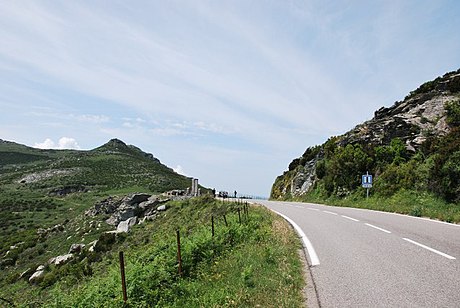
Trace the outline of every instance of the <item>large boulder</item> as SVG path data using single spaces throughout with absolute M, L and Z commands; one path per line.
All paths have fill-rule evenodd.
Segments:
M 67 254 L 65 255 L 58 256 L 54 258 L 53 258 L 48 261 L 51 265 L 52 264 L 59 266 L 57 265 L 62 265 L 67 263 L 73 259 L 74 257 L 74 255 L 72 254 Z
M 34 284 L 40 283 L 42 281 L 45 274 L 45 266 L 41 265 L 36 269 L 36 270 L 34 274 L 29 278 L 29 283 Z
M 108 198 L 96 203 L 94 207 L 85 212 L 86 215 L 91 216 L 95 216 L 99 214 L 111 214 L 115 213 L 122 202 L 122 200 L 116 199 L 113 197 L 109 196 Z
M 157 209 L 160 205 L 170 200 L 168 199 L 164 199 L 157 196 L 144 193 L 137 193 L 126 196 L 121 199 L 116 199 L 110 197 L 98 203 L 96 203 L 94 207 L 86 212 L 86 215 L 95 216 L 99 214 L 110 214 L 110 218 L 106 219 L 106 223 L 113 226 L 121 226 L 116 230 L 124 230 L 123 232 L 127 232 L 126 230 L 130 228 L 125 222 L 129 220 L 132 225 L 133 221 L 129 219 L 134 218 L 141 218 L 147 216 L 153 219 L 158 210 Z M 160 211 L 165 210 L 165 206 L 160 207 Z M 114 233 L 119 232 L 114 230 Z
M 130 205 L 126 203 L 122 203 L 118 210 L 113 214 L 106 221 L 106 223 L 110 225 L 118 225 L 121 221 L 125 221 L 133 217 L 135 217 L 138 211 L 138 204 Z
M 119 223 L 119 224 L 117 227 L 117 232 L 129 232 L 129 231 L 133 226 L 137 224 L 137 217 L 132 217 L 128 219 Z
M 139 204 L 139 209 L 144 212 L 150 209 L 155 207 L 162 202 L 157 198 L 154 199 L 150 199 Z
M 152 196 L 149 194 L 142 193 L 138 193 L 125 197 L 123 200 L 123 202 L 129 205 L 132 205 L 141 203 L 146 201 Z

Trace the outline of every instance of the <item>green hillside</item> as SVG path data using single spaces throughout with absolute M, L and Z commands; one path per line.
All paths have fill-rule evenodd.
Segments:
M 218 202 L 208 196 L 173 202 L 160 193 L 175 189 L 186 189 L 192 180 L 176 173 L 152 155 L 114 138 L 102 146 L 90 151 L 60 150 L 41 150 L 6 141 L 0 141 L 0 271 L 0 307 L 125 307 L 121 291 L 118 257 L 119 250 L 125 251 L 128 301 L 128 307 L 177 307 L 230 306 L 298 307 L 302 306 L 302 267 L 297 254 L 301 246 L 287 223 L 261 206 L 239 214 L 235 205 Z M 182 232 L 183 276 L 178 275 L 176 253 L 176 228 Z M 212 236 L 210 225 L 212 215 L 215 219 L 215 237 Z M 119 231 L 129 223 L 128 231 Z
M 159 193 L 174 189 L 186 189 L 190 183 L 190 179 L 176 173 L 171 169 L 163 165 L 150 154 L 145 153 L 133 146 L 128 146 L 118 139 L 112 139 L 107 144 L 90 151 L 58 150 L 41 150 L 6 141 L 0 141 L 0 227 L 2 231 L 0 235 L 0 255 L 4 254 L 13 243 L 29 240 L 31 245 L 36 239 L 36 231 L 38 227 L 45 228 L 62 223 L 68 219 L 85 211 L 97 200 L 112 193 L 117 194 L 139 191 L 153 193 Z
M 460 70 L 445 75 L 422 85 L 407 96 L 403 101 L 397 102 L 390 108 L 382 108 L 375 112 L 374 118 L 360 125 L 343 135 L 329 138 L 324 144 L 308 148 L 302 156 L 293 160 L 285 172 L 275 180 L 271 193 L 271 199 L 300 200 L 340 205 L 361 207 L 398 212 L 419 216 L 425 216 L 460 223 Z M 374 184 L 371 190 L 371 198 L 366 200 L 366 191 L 361 186 L 361 176 L 368 172 L 374 176 Z
M 56 226 L 66 228 L 66 232 L 76 231 L 79 219 L 84 222 L 83 213 L 98 201 L 110 195 L 115 196 L 140 191 L 154 194 L 174 189 L 185 189 L 190 183 L 190 179 L 180 175 L 162 164 L 150 154 L 145 153 L 135 147 L 126 145 L 122 141 L 114 139 L 99 148 L 89 151 L 61 150 L 42 150 L 29 147 L 12 142 L 0 140 L 0 264 L 2 289 L 5 287 L 5 282 L 15 278 L 19 270 L 26 270 L 58 254 L 68 253 L 69 243 L 75 239 L 68 239 L 69 235 L 64 232 L 57 232 L 44 239 L 39 230 L 52 229 Z M 100 233 L 110 229 L 104 222 L 99 229 L 87 232 L 87 240 L 96 239 Z
M 173 189 L 185 189 L 191 183 L 187 178 L 176 173 L 171 169 L 162 164 L 150 154 L 145 153 L 133 146 L 129 146 L 114 138 L 106 144 L 91 151 L 57 150 L 40 150 L 4 141 L 0 142 L 0 184 L 20 191 L 35 190 L 40 189 L 42 193 L 48 193 L 53 190 L 83 186 L 87 190 L 100 192 L 115 189 L 127 189 L 133 187 L 153 192 L 162 192 Z

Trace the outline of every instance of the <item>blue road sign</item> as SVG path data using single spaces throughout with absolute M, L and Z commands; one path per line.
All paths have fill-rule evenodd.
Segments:
M 367 175 L 362 175 L 362 187 L 365 188 L 371 188 L 372 186 L 372 175 L 366 174 Z

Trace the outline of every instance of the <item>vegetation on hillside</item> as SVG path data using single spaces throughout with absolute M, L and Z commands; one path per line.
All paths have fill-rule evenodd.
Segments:
M 121 286 L 118 252 L 123 250 L 125 255 L 128 307 L 253 307 L 258 305 L 262 307 L 299 307 L 303 305 L 302 290 L 303 286 L 302 267 L 299 258 L 300 243 L 286 222 L 262 207 L 250 207 L 248 215 L 242 214 L 240 222 L 235 204 L 218 202 L 211 198 L 205 197 L 167 203 L 168 210 L 158 217 L 155 221 L 136 226 L 130 233 L 117 235 L 113 241 L 108 238 L 92 252 L 86 251 L 70 263 L 49 268 L 42 282 L 36 286 L 30 286 L 24 279 L 18 279 L 19 268 L 14 268 L 7 277 L 2 275 L 0 297 L 16 304 L 23 305 L 55 307 L 124 307 Z M 178 275 L 176 230 L 180 230 L 181 238 L 183 276 Z M 215 220 L 215 237 L 211 232 L 211 216 Z
M 93 205 L 96 201 L 111 194 L 120 194 L 139 191 L 154 193 L 160 193 L 174 189 L 184 189 L 190 185 L 190 179 L 176 173 L 171 169 L 163 165 L 152 156 L 132 146 L 128 146 L 119 140 L 115 139 L 92 151 L 57 150 L 40 150 L 10 142 L 0 141 L 0 256 L 4 255 L 15 243 L 24 242 L 6 261 L 0 259 L 0 268 L 16 263 L 22 253 L 37 246 L 38 236 L 36 231 L 40 228 L 46 229 L 58 224 L 66 224 L 67 220 L 77 216 Z
M 243 215 L 241 225 L 234 205 L 218 203 L 207 197 L 166 203 L 166 212 L 158 212 L 153 220 L 136 226 L 128 233 L 105 233 L 115 228 L 105 222 L 110 215 L 102 213 L 98 216 L 86 215 L 86 211 L 110 196 L 115 200 L 122 200 L 125 196 L 137 192 L 157 194 L 174 189 L 186 189 L 190 184 L 190 179 L 179 175 L 151 155 L 115 139 L 92 151 L 56 150 L 40 150 L 0 140 L 0 280 L 0 306 L 49 307 L 123 307 L 118 257 L 118 252 L 122 250 L 125 254 L 128 291 L 128 307 L 189 307 L 218 306 L 235 307 L 260 305 L 266 307 L 300 307 L 303 302 L 301 293 L 303 285 L 302 270 L 298 253 L 301 246 L 288 225 L 263 208 L 255 207 L 250 209 L 249 219 Z M 175 230 L 180 228 L 182 240 L 183 276 L 177 275 L 176 243 Z M 64 264 L 58 265 L 50 260 L 68 254 L 73 244 L 86 244 L 83 249 Z M 33 282 L 28 281 L 39 268 L 43 268 L 44 274 Z M 211 216 L 215 216 L 215 237 L 211 233 Z M 222 214 L 226 214 L 226 224 Z
M 398 137 L 385 144 L 375 144 L 367 142 L 345 142 L 343 137 L 331 137 L 324 145 L 308 148 L 303 155 L 290 163 L 287 171 L 276 179 L 271 192 L 271 199 L 298 200 L 324 202 L 329 204 L 364 207 L 398 212 L 420 216 L 426 216 L 449 221 L 460 222 L 460 96 L 444 104 L 445 113 L 438 116 L 444 117 L 449 128 L 447 134 L 441 136 L 424 132 L 425 140 L 416 150 L 410 148 Z M 296 176 L 303 171 L 307 164 L 314 164 L 315 182 L 306 194 L 291 195 L 291 187 Z M 415 99 L 428 95 L 432 96 L 432 90 L 449 86 L 448 91 L 460 91 L 460 78 L 456 78 L 448 85 L 439 78 L 423 85 L 408 96 Z M 366 192 L 361 186 L 361 177 L 368 172 L 375 176 L 370 200 L 365 200 Z M 395 200 L 399 200 L 400 206 L 394 204 Z

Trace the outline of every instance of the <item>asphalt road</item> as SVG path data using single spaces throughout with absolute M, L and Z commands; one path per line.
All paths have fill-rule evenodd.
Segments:
M 334 207 L 305 203 L 258 201 L 259 203 L 288 217 L 301 228 L 311 243 L 318 258 L 312 266 L 312 255 L 309 256 L 309 264 L 321 307 L 460 307 L 460 225 L 448 224 L 436 221 L 395 214 L 351 208 Z

